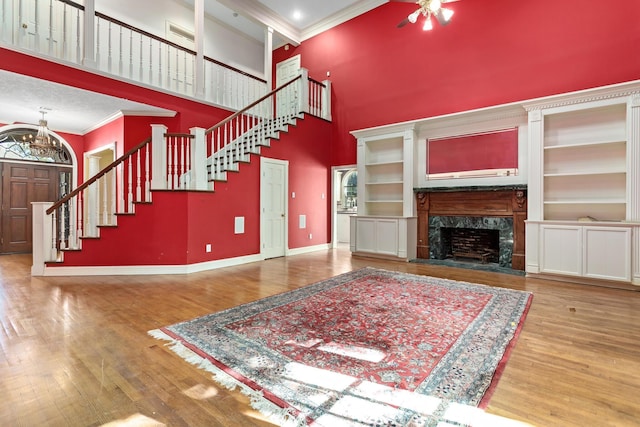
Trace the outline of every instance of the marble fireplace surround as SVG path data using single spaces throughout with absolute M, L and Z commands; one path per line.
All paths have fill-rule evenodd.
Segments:
M 510 186 L 464 187 L 439 187 L 415 189 L 417 203 L 418 223 L 418 231 L 417 258 L 422 259 L 430 259 L 434 249 L 430 246 L 441 238 L 439 228 L 446 227 L 483 228 L 500 230 L 500 266 L 525 271 L 525 223 L 527 212 L 526 186 Z

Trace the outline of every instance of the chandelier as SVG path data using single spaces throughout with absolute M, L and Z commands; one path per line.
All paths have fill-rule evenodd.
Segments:
M 447 25 L 450 21 L 453 14 L 453 10 L 442 7 L 442 4 L 451 1 L 456 1 L 454 0 L 419 0 L 414 2 L 420 7 L 397 25 L 398 29 L 404 26 L 408 23 L 416 23 L 420 15 L 424 16 L 425 20 L 423 26 L 423 30 L 426 31 L 433 29 L 433 24 L 431 19 L 432 15 L 438 22 L 442 26 Z
M 38 157 L 56 159 L 60 158 L 63 151 L 60 146 L 57 140 L 49 135 L 48 125 L 47 120 L 45 120 L 46 111 L 40 111 L 43 117 L 39 121 L 37 133 L 34 139 L 32 135 L 23 136 L 23 141 L 28 147 L 32 155 Z

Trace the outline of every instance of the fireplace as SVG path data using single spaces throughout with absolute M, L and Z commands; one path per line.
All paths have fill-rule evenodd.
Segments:
M 513 222 L 511 218 L 472 217 L 447 216 L 431 216 L 429 220 L 429 243 L 431 259 L 449 259 L 469 261 L 483 263 L 493 263 L 506 268 L 512 268 L 513 242 Z
M 416 190 L 418 214 L 418 243 L 417 250 L 418 258 L 427 259 L 453 259 L 484 263 L 496 263 L 501 267 L 524 270 L 525 264 L 525 255 L 524 222 L 526 218 L 526 187 L 467 187 L 463 188 L 433 188 Z

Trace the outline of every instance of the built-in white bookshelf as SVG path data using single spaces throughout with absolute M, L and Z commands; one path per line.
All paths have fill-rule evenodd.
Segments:
M 363 214 L 368 215 L 403 216 L 404 161 L 403 150 L 404 141 L 402 135 L 393 137 L 368 140 L 363 142 L 363 165 L 364 189 L 363 193 L 364 199 Z
M 375 129 L 368 131 L 353 131 L 358 140 L 357 156 L 358 178 L 358 200 L 357 215 L 350 217 L 350 245 L 352 252 L 356 253 L 405 259 L 414 259 L 416 252 L 417 220 L 414 214 L 413 172 L 415 137 L 414 128 L 410 127 L 382 133 Z
M 595 280 L 631 282 L 640 286 L 640 260 L 636 257 L 640 248 L 640 192 L 640 81 L 551 97 L 533 102 L 525 107 L 529 110 L 530 178 L 529 182 L 528 217 L 526 224 L 526 272 L 534 274 L 568 276 L 589 283 Z
M 543 141 L 543 188 L 544 220 L 564 220 L 573 221 L 583 218 L 591 218 L 604 221 L 623 221 L 626 216 L 627 157 L 626 136 L 626 103 L 622 103 L 545 115 Z

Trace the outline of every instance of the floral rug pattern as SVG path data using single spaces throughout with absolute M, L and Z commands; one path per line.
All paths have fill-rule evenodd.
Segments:
M 171 340 L 195 353 L 197 362 L 201 359 L 218 375 L 223 372 L 232 377 L 231 385 L 237 384 L 282 408 L 279 419 L 280 424 L 328 426 L 414 426 L 437 425 L 454 403 L 467 406 L 484 406 L 504 364 L 527 312 L 532 296 L 526 292 L 370 268 L 364 268 L 292 291 L 150 332 L 157 337 Z M 461 422 L 449 419 L 450 425 L 467 425 Z M 255 402 L 259 410 L 262 402 Z

